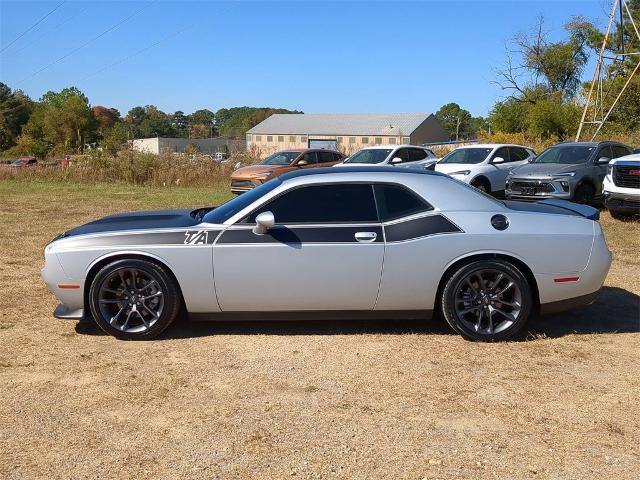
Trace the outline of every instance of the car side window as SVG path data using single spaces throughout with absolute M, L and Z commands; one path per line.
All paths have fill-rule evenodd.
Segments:
M 499 157 L 503 158 L 504 162 L 508 162 L 510 161 L 509 150 L 507 147 L 501 147 L 496 151 L 492 157 L 491 161 L 492 161 L 496 158 Z
M 388 221 L 426 211 L 432 210 L 434 208 L 416 194 L 404 187 L 399 185 L 385 184 L 375 184 L 374 189 L 379 213 L 382 221 Z
M 613 154 L 611 150 L 611 146 L 607 144 L 607 146 L 602 147 L 598 153 L 595 159 L 596 163 L 600 158 L 606 157 L 605 158 L 611 159 L 613 158 Z
M 529 156 L 529 154 L 525 149 L 518 147 L 511 147 L 509 148 L 510 156 L 510 160 L 507 160 L 513 162 L 526 160 Z M 507 161 L 506 158 L 505 161 Z
M 315 152 L 306 152 L 300 160 L 302 160 L 306 161 L 309 165 L 318 163 L 317 162 L 317 153 Z
M 394 158 L 401 158 L 403 163 L 409 161 L 408 152 L 406 148 L 401 148 L 396 151 L 391 158 L 392 161 L 393 159 Z
M 335 161 L 335 154 L 331 152 L 321 151 L 322 152 L 317 152 L 318 156 L 318 163 L 329 163 Z
M 329 184 L 307 186 L 293 189 L 276 198 L 254 211 L 247 217 L 246 222 L 254 224 L 256 216 L 263 212 L 270 211 L 274 214 L 276 224 L 307 223 L 311 224 L 324 223 L 364 223 L 379 222 L 374 197 L 372 184 Z
M 618 145 L 613 145 L 612 147 L 612 151 L 613 155 L 612 158 L 617 158 L 631 154 L 631 152 L 625 147 Z
M 338 153 L 334 153 L 332 154 L 334 159 L 333 161 L 339 161 L 343 160 L 344 156 Z
M 407 149 L 409 150 L 409 162 L 417 161 L 425 159 L 428 155 L 427 152 L 421 149 L 416 148 Z

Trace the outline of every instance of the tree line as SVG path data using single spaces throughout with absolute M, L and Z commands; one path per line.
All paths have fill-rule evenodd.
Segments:
M 49 156 L 80 152 L 88 146 L 99 146 L 113 155 L 131 139 L 155 137 L 204 138 L 219 136 L 235 138 L 242 137 L 248 130 L 274 113 L 303 113 L 286 109 L 266 107 L 244 107 L 222 108 L 214 112 L 207 109 L 200 109 L 186 115 L 182 110 L 167 114 L 153 105 L 132 107 L 123 117 L 117 109 L 103 106 L 91 106 L 88 97 L 75 87 L 66 88 L 58 92 L 48 91 L 36 102 L 19 90 L 13 92 L 8 85 L 0 82 L 0 150 L 9 155 L 31 155 L 42 158 Z

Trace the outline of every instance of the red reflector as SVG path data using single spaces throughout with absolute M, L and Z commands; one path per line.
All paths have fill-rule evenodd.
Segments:
M 630 170 L 629 173 L 631 175 L 640 175 L 640 170 Z
M 579 280 L 579 277 L 563 277 L 559 278 L 555 278 L 554 281 L 556 283 L 575 282 Z
M 66 284 L 60 284 L 59 283 L 58 288 L 63 289 L 79 289 L 80 287 L 80 285 Z

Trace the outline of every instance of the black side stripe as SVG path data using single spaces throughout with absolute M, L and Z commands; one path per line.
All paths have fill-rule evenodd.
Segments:
M 436 214 L 385 226 L 385 234 L 387 242 L 395 242 L 404 241 L 437 234 L 458 233 L 463 231 L 441 214 Z
M 75 247 L 101 247 L 156 245 L 183 245 L 187 246 L 208 245 L 213 244 L 220 230 L 209 230 L 188 230 L 168 232 L 132 233 L 113 234 L 113 233 L 88 237 L 79 236 L 69 238 L 67 245 Z
M 227 230 L 221 235 L 216 244 L 252 244 L 281 243 L 291 245 L 299 245 L 303 243 L 356 243 L 355 234 L 358 232 L 374 232 L 378 235 L 373 243 L 383 242 L 382 229 L 380 226 L 351 226 L 311 227 L 302 228 L 277 226 L 263 235 L 255 235 L 250 228 L 244 229 L 231 229 Z

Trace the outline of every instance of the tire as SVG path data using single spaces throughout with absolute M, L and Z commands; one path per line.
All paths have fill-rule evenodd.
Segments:
M 481 179 L 474 179 L 470 184 L 470 185 L 479 190 L 485 193 L 490 194 L 491 194 L 491 187 L 489 183 L 489 182 L 484 179 L 480 178 Z
M 580 204 L 593 205 L 595 196 L 595 189 L 591 185 L 587 184 L 583 184 L 578 187 L 575 192 L 573 201 Z
M 610 215 L 615 219 L 624 221 L 633 219 L 635 217 L 639 217 L 640 213 L 635 215 L 631 213 L 624 213 L 617 210 L 609 210 Z
M 517 335 L 525 326 L 532 310 L 533 298 L 531 285 L 519 269 L 508 261 L 497 259 L 471 261 L 458 268 L 447 277 L 441 298 L 441 310 L 446 321 L 454 330 L 468 340 L 491 342 L 508 340 Z M 510 282 L 514 285 L 509 287 Z
M 155 338 L 168 328 L 177 317 L 182 305 L 182 297 L 176 281 L 160 266 L 149 261 L 137 259 L 124 259 L 115 261 L 102 268 L 93 279 L 89 293 L 90 310 L 94 320 L 103 331 L 119 339 L 128 340 L 143 340 Z

